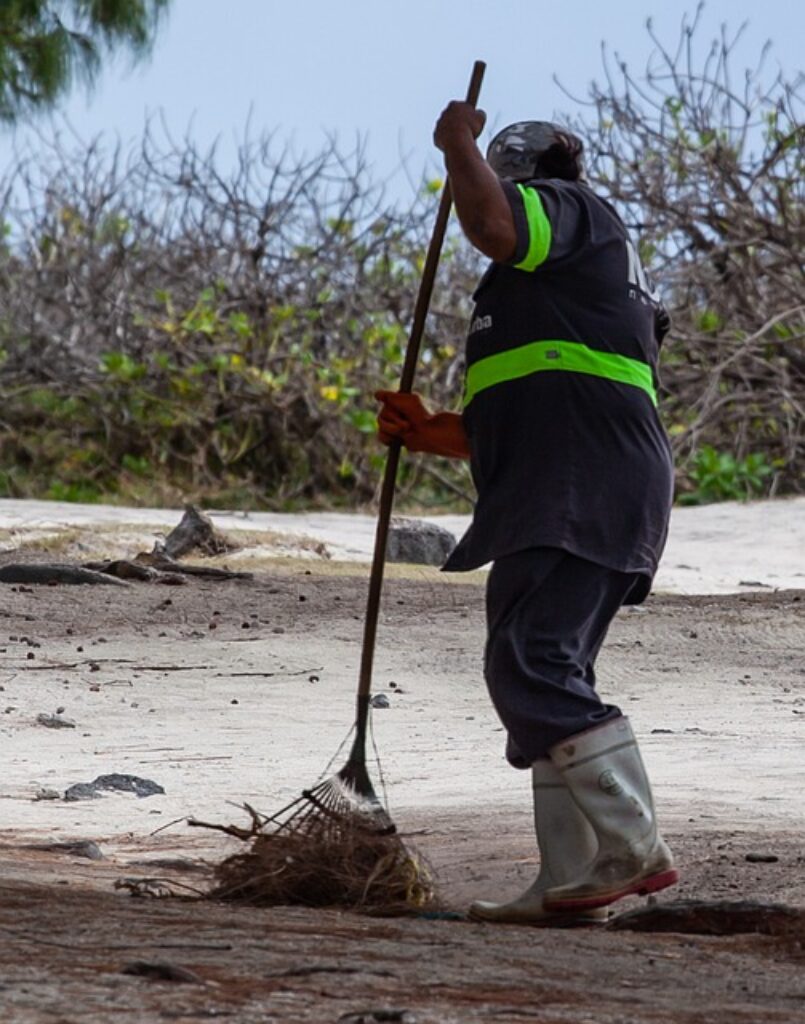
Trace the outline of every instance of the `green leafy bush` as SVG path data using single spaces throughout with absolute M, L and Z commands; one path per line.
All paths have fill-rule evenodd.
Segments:
M 0 370 L 4 426 L 0 431 L 0 488 L 11 495 L 128 502 L 191 501 L 282 508 L 305 504 L 359 504 L 373 498 L 384 456 L 375 436 L 376 389 L 397 386 L 437 195 L 426 187 L 409 210 L 385 207 L 364 174 L 359 153 L 352 164 L 331 148 L 310 164 L 282 166 L 262 150 L 244 155 L 243 177 L 227 183 L 209 160 L 183 150 L 158 161 L 148 154 L 119 183 L 99 153 L 86 179 L 62 165 L 48 177 L 25 240 L 0 257 L 4 362 Z M 456 407 L 461 387 L 461 345 L 477 263 L 467 248 L 448 240 L 439 289 L 423 346 L 418 386 L 438 404 Z M 469 491 L 467 468 L 462 464 L 413 459 L 404 463 L 400 485 L 412 501 L 441 502 Z M 100 200 L 96 182 L 110 178 Z
M 774 473 L 774 467 L 768 463 L 763 453 L 751 453 L 740 459 L 727 452 L 721 452 L 705 444 L 695 453 L 688 476 L 694 488 L 680 496 L 679 503 L 685 505 L 698 505 L 729 500 L 746 500 L 762 496 L 768 480 Z

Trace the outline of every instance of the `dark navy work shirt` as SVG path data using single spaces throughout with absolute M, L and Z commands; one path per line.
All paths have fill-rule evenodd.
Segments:
M 467 571 L 516 551 L 539 546 L 556 547 L 615 570 L 642 574 L 646 579 L 631 598 L 639 602 L 647 593 L 665 543 L 673 490 L 673 469 L 669 443 L 656 411 L 657 353 L 668 321 L 623 224 L 613 208 L 583 184 L 550 179 L 503 184 L 513 212 L 517 234 L 516 254 L 508 264 L 492 263 L 478 285 L 466 351 L 466 386 L 463 419 L 471 450 L 471 470 L 478 494 L 472 524 L 443 568 Z

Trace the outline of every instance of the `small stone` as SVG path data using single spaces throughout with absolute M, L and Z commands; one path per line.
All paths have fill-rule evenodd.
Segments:
M 238 705 L 239 703 L 240 702 L 236 699 L 231 699 L 230 702 L 231 705 Z
M 285 628 L 281 626 L 276 626 L 278 627 L 273 627 L 271 631 L 274 634 L 284 634 L 285 632 Z
M 37 723 L 45 727 L 54 729 L 71 728 L 76 728 L 76 723 L 70 719 L 64 718 L 59 715 L 55 715 L 44 713 L 39 713 L 36 719 Z
M 387 696 L 381 693 L 373 696 L 370 700 L 370 706 L 374 708 L 386 708 L 390 707 L 390 702 Z
M 57 800 L 61 799 L 61 793 L 55 789 L 43 787 L 39 789 L 34 796 L 34 801 L 40 801 Z
M 775 854 L 759 852 L 750 852 L 745 855 L 745 860 L 750 863 L 776 863 L 779 861 L 779 857 Z
M 66 854 L 70 856 L 86 858 L 92 860 L 103 860 L 103 853 L 95 842 L 88 840 L 76 840 L 48 843 L 31 844 L 28 848 L 50 852 Z
M 104 855 L 98 845 L 94 842 L 90 840 L 67 842 L 55 844 L 55 847 L 75 857 L 80 857 L 92 860 L 99 860 L 104 859 Z
M 382 1024 L 418 1024 L 418 1018 L 408 1010 L 383 1008 L 375 1010 L 366 1010 L 355 1013 L 351 1012 L 341 1015 L 338 1019 L 338 1024 Z
M 86 799 L 94 799 L 100 797 L 100 791 L 133 792 L 138 798 L 143 798 L 157 794 L 164 794 L 164 788 L 151 780 L 146 779 L 131 775 L 119 773 L 98 776 L 92 783 L 77 783 L 67 789 L 64 794 L 64 800 L 69 802 Z
M 314 674 L 309 676 L 309 682 L 314 683 L 318 682 L 319 680 L 319 676 Z
M 99 791 L 90 783 L 78 783 L 68 787 L 64 794 L 63 799 L 68 802 L 73 802 L 88 799 L 100 799 L 101 795 Z
M 176 983 L 204 985 L 204 979 L 194 972 L 163 961 L 134 961 L 124 965 L 119 973 L 141 977 L 154 981 L 163 981 Z

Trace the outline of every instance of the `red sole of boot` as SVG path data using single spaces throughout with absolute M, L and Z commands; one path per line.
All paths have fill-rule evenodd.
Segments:
M 668 869 L 617 890 L 604 894 L 579 899 L 553 900 L 546 896 L 543 897 L 543 906 L 552 912 L 567 911 L 578 911 L 591 910 L 609 905 L 629 895 L 648 895 L 678 883 L 680 873 L 675 869 Z

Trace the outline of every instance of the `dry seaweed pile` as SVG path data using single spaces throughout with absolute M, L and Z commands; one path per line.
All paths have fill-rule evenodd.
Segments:
M 408 849 L 398 835 L 381 835 L 354 827 L 301 832 L 283 830 L 255 835 L 247 851 L 227 858 L 217 867 L 215 888 L 210 894 L 211 898 L 260 906 L 298 904 L 312 907 L 337 906 L 383 914 L 408 913 L 438 906 L 431 871 L 419 856 Z

